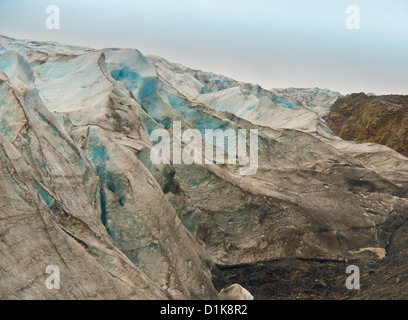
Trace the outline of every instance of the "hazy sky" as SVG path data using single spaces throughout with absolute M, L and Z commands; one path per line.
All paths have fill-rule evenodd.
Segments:
M 142 53 L 162 56 L 170 61 L 181 63 L 189 67 L 226 75 L 240 81 L 256 83 L 268 89 L 275 87 L 322 87 L 346 93 L 365 91 L 380 94 L 393 93 L 408 94 L 408 0 L 287 0 L 283 1 L 267 0 L 133 0 L 0 0 L 0 34 L 21 39 L 48 40 L 97 48 L 110 47 L 130 47 L 139 49 Z M 45 10 L 48 5 L 57 5 L 60 9 L 61 30 L 48 30 L 45 26 L 46 15 Z M 344 24 L 347 18 L 346 9 L 349 5 L 357 5 L 360 10 L 360 30 L 348 30 Z

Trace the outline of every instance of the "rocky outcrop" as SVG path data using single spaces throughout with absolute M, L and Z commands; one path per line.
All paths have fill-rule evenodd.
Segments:
M 327 119 L 327 123 L 334 133 L 346 140 L 350 140 L 360 142 L 372 142 L 382 144 L 387 146 L 408 157 L 408 96 L 399 95 L 371 96 L 361 93 L 340 98 L 333 105 Z
M 234 284 L 226 288 L 222 289 L 219 294 L 221 299 L 224 300 L 253 300 L 253 296 L 244 288 L 238 284 Z

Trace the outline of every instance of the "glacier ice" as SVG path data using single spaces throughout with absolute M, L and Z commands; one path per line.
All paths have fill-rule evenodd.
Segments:
M 335 261 L 354 257 L 363 247 L 398 251 L 400 245 L 391 241 L 393 233 L 406 220 L 408 212 L 408 159 L 386 147 L 375 144 L 359 144 L 342 140 L 331 132 L 324 119 L 339 94 L 328 90 L 313 88 L 266 89 L 211 73 L 193 69 L 130 49 L 94 49 L 15 39 L 0 36 L 0 237 L 0 297 L 56 299 L 53 293 L 43 288 L 43 274 L 47 264 L 59 265 L 67 281 L 58 294 L 58 298 L 181 299 L 219 299 L 211 274 L 216 266 L 229 266 L 281 259 L 307 259 Z M 239 164 L 204 163 L 188 165 L 183 163 L 154 164 L 149 157 L 153 145 L 149 135 L 156 129 L 164 129 L 172 136 L 175 121 L 180 123 L 181 129 L 197 129 L 204 136 L 206 129 L 257 129 L 259 133 L 259 167 L 255 175 L 241 176 Z

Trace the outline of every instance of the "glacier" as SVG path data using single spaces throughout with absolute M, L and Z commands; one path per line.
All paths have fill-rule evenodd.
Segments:
M 38 41 L 20 40 L 0 36 L 0 190 L 0 298 L 39 299 L 220 299 L 214 275 L 222 269 L 282 260 L 343 262 L 371 258 L 369 249 L 386 251 L 386 259 L 404 248 L 402 231 L 408 217 L 408 159 L 387 147 L 372 143 L 363 144 L 342 140 L 331 131 L 324 118 L 341 94 L 326 89 L 312 88 L 268 89 L 169 62 L 160 57 L 145 55 L 135 49 L 108 48 L 99 50 Z M 154 164 L 149 156 L 153 146 L 150 135 L 155 128 L 167 130 L 171 138 L 175 121 L 184 129 L 197 129 L 204 135 L 206 129 L 257 129 L 259 133 L 259 161 L 257 174 L 245 176 L 239 174 L 240 166 L 233 164 Z M 46 265 L 59 265 L 63 278 L 61 289 L 55 292 L 44 287 Z

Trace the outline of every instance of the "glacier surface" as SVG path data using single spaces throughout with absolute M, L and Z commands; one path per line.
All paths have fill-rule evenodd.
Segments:
M 374 144 L 360 144 L 342 140 L 331 132 L 324 119 L 339 93 L 316 88 L 267 90 L 257 85 L 239 82 L 223 76 L 191 69 L 155 56 L 146 56 L 137 50 L 112 48 L 97 50 L 36 41 L 18 40 L 0 36 L 0 197 L 0 298 L 215 299 L 219 297 L 212 280 L 212 270 L 217 266 L 229 266 L 281 259 L 311 259 L 332 260 L 358 258 L 362 248 L 396 251 L 400 243 L 391 241 L 394 233 L 408 217 L 408 159 L 387 147 Z M 204 133 L 205 129 L 259 129 L 259 165 L 256 175 L 242 176 L 238 174 L 239 166 L 227 164 L 153 164 L 148 156 L 153 146 L 148 135 L 155 129 L 173 130 L 173 121 L 179 121 L 183 129 L 194 128 Z M 46 265 L 58 265 L 64 277 L 62 288 L 56 293 L 44 287 Z

